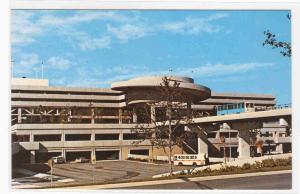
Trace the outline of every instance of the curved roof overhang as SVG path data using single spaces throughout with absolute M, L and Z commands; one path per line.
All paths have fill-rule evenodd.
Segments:
M 136 78 L 126 81 L 116 82 L 112 83 L 111 89 L 124 92 L 129 103 L 132 101 L 138 102 L 139 101 L 159 101 L 164 100 L 164 96 L 162 96 L 161 84 L 164 77 L 168 77 L 171 80 L 175 80 L 180 83 L 178 88 L 176 88 L 178 94 L 175 98 L 176 101 L 191 102 L 203 101 L 211 96 L 211 90 L 207 87 L 197 84 L 195 84 L 193 79 L 188 77 L 162 76 L 152 76 L 150 77 L 142 77 Z

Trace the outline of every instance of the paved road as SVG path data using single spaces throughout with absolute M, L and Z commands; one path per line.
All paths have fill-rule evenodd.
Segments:
M 274 189 L 278 190 L 287 189 L 292 189 L 292 177 L 291 173 L 286 173 L 284 174 L 280 174 L 268 175 L 248 177 L 236 178 L 222 179 L 214 180 L 198 181 L 192 182 L 187 180 L 187 182 L 175 183 L 164 184 L 158 185 L 152 185 L 133 187 L 121 188 L 124 189 L 236 189 L 263 190 Z
M 71 164 L 65 164 L 55 165 L 53 171 L 54 175 L 63 176 L 74 179 L 78 182 L 91 182 L 93 179 L 93 175 L 97 182 L 109 181 L 120 180 L 124 180 L 141 179 L 150 178 L 154 175 L 168 172 L 168 164 L 156 165 L 146 163 L 127 161 L 102 161 L 97 163 L 94 167 L 89 163 L 75 164 L 77 163 Z M 174 166 L 174 170 L 180 170 L 193 168 L 190 166 Z
M 89 163 L 77 163 L 55 164 L 53 170 L 53 175 L 57 176 L 60 181 L 54 180 L 53 185 L 66 185 L 76 183 L 93 183 L 93 181 L 100 183 L 111 181 L 146 179 L 152 178 L 153 175 L 165 173 L 169 170 L 168 164 L 163 164 L 157 165 L 146 163 L 130 161 L 99 161 L 96 165 L 92 165 Z M 13 179 L 13 185 L 24 185 L 28 184 L 38 186 L 45 186 L 50 184 L 50 179 L 41 178 L 37 177 L 24 177 L 20 178 Z M 175 171 L 192 168 L 194 167 L 188 166 L 174 166 Z M 64 180 L 73 180 L 66 182 Z

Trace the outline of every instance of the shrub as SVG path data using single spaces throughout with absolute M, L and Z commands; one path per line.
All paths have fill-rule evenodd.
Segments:
M 226 166 L 227 171 L 233 172 L 231 171 L 235 171 L 239 168 L 236 166 Z
M 210 169 L 209 167 L 201 171 L 202 172 L 207 173 L 211 173 L 212 172 L 211 167 Z
M 276 165 L 274 160 L 272 159 L 265 159 L 263 160 L 262 161 L 262 167 L 275 167 Z
M 255 168 L 262 168 L 262 163 L 258 161 L 255 161 L 255 165 L 254 163 Z
M 242 166 L 243 171 L 244 170 L 247 170 L 251 168 L 251 165 L 248 163 L 244 163 Z
M 288 164 L 288 160 L 284 159 L 276 159 L 275 161 L 275 165 L 278 166 L 287 166 Z

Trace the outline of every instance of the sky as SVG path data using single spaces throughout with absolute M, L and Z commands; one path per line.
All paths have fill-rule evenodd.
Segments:
M 194 78 L 195 83 L 209 87 L 214 92 L 227 92 L 250 93 L 271 94 L 276 96 L 278 104 L 291 103 L 291 59 L 280 54 L 280 49 L 273 49 L 268 46 L 262 46 L 265 36 L 263 32 L 267 29 L 271 31 L 282 41 L 291 41 L 291 25 L 286 16 L 290 11 L 224 11 L 220 10 L 204 11 L 182 11 L 102 10 L 13 10 L 11 25 L 11 42 L 13 77 L 44 78 L 49 80 L 51 86 L 84 87 L 104 87 L 109 88 L 112 82 L 126 80 L 134 77 L 156 75 L 172 75 L 185 76 Z

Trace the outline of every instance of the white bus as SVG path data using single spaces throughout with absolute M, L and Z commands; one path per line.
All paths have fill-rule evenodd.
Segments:
M 191 165 L 195 166 L 202 165 L 207 165 L 209 164 L 209 160 L 206 154 L 194 154 L 196 155 L 190 154 L 178 154 L 173 156 L 173 161 L 174 165 L 180 166 L 187 165 Z

